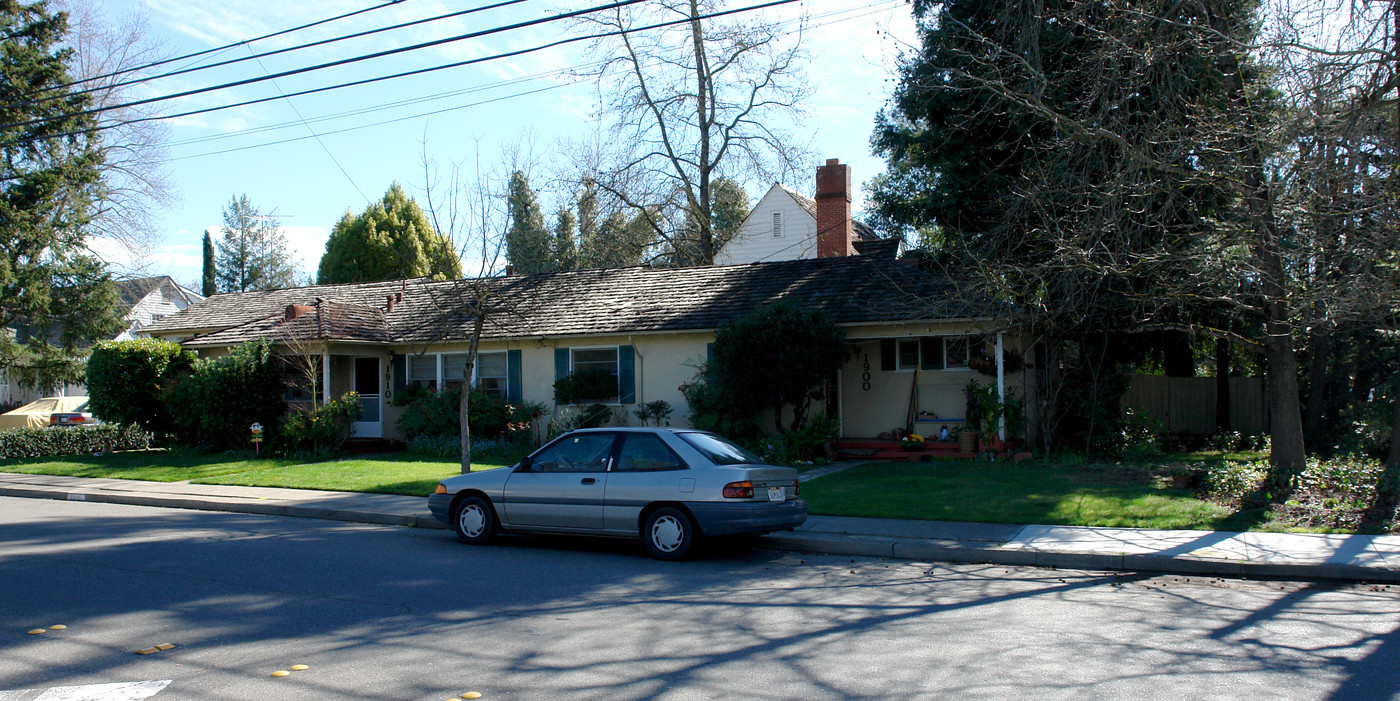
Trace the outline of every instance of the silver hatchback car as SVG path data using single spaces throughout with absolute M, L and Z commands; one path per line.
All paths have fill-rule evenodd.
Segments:
M 791 468 L 771 466 L 735 444 L 715 434 L 696 430 L 657 428 L 606 428 L 577 430 L 561 435 L 512 467 L 478 472 L 443 479 L 428 500 L 433 516 L 452 527 L 462 542 L 484 544 L 499 531 L 593 535 L 641 538 L 651 555 L 664 560 L 681 560 L 700 536 L 752 535 L 793 528 L 806 521 L 807 503 L 798 498 L 798 473 Z

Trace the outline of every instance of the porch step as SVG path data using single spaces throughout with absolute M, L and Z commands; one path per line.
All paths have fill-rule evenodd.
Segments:
M 844 460 L 861 461 L 920 462 L 938 459 L 972 459 L 974 454 L 960 452 L 958 444 L 954 442 L 929 442 L 923 451 L 905 451 L 898 441 L 883 439 L 844 439 L 837 442 L 834 447 L 839 457 Z

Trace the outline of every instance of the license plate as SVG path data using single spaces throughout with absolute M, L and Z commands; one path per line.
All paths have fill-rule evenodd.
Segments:
M 781 502 L 785 501 L 785 490 L 781 487 L 768 487 L 768 497 L 770 502 Z

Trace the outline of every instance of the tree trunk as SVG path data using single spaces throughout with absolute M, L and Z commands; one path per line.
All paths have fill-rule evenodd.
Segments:
M 478 353 L 479 341 L 484 325 L 485 314 L 481 309 L 482 305 L 478 305 L 473 332 L 470 343 L 466 362 L 463 368 L 463 381 L 462 392 L 459 408 L 459 424 L 461 443 L 461 473 L 466 474 L 472 471 L 471 447 L 469 417 L 469 400 L 474 364 Z
M 1215 418 L 1216 432 L 1222 434 L 1231 430 L 1230 409 L 1231 402 L 1230 389 L 1230 342 L 1222 338 L 1216 340 L 1215 355 L 1216 414 Z
M 1325 333 L 1316 333 L 1311 336 L 1310 347 L 1309 389 L 1304 410 L 1304 432 L 1309 442 L 1318 440 L 1323 426 L 1326 410 L 1330 377 L 1328 371 L 1332 343 L 1330 335 Z
M 1400 466 L 1400 381 L 1397 381 L 1397 386 L 1393 393 L 1394 411 L 1393 415 L 1390 451 L 1387 461 L 1392 468 Z M 1392 12 L 1394 24 L 1392 42 L 1392 46 L 1400 47 L 1400 4 L 1400 0 L 1393 0 L 1392 5 Z M 1397 144 L 1400 144 L 1400 108 L 1395 111 Z M 1400 48 L 1397 49 L 1393 58 L 1396 63 L 1396 70 L 1400 73 Z M 1392 188 L 1400 189 L 1400 184 L 1397 184 L 1397 178 L 1393 176 L 1389 179 Z M 1400 83 L 1397 83 L 1397 101 L 1400 102 Z
M 1235 121 L 1248 131 L 1233 138 L 1242 174 L 1240 186 L 1251 216 L 1251 251 L 1256 260 L 1264 302 L 1266 340 L 1264 344 L 1269 380 L 1268 402 L 1271 418 L 1271 447 L 1269 484 L 1276 499 L 1286 493 L 1296 474 L 1305 466 L 1305 455 L 1298 387 L 1297 363 L 1293 342 L 1291 320 L 1286 298 L 1285 277 L 1279 247 L 1278 226 L 1264 170 L 1264 158 L 1259 141 L 1260 128 L 1258 110 L 1249 101 L 1233 41 L 1229 20 L 1221 10 L 1221 0 L 1206 0 L 1216 61 L 1230 102 L 1236 108 Z
M 696 106 L 700 145 L 698 169 L 698 201 L 695 216 L 699 240 L 700 264 L 709 265 L 713 263 L 715 250 L 712 228 L 712 209 L 710 189 L 711 152 L 710 129 L 713 120 L 712 105 L 709 101 L 711 76 L 709 71 L 704 48 L 704 37 L 697 0 L 690 0 L 691 27 L 695 56 L 696 78 Z
M 1189 336 L 1183 332 L 1166 332 L 1162 337 L 1163 372 L 1168 377 L 1195 377 L 1195 359 Z

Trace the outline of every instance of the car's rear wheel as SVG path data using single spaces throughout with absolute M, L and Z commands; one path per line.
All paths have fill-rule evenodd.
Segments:
M 687 555 L 693 543 L 695 535 L 695 525 L 687 513 L 675 507 L 662 507 L 651 513 L 646 520 L 641 535 L 648 551 L 653 557 L 664 560 L 680 560 Z
M 457 506 L 453 515 L 452 523 L 458 539 L 465 543 L 476 545 L 485 544 L 495 535 L 497 524 L 493 509 L 487 500 L 478 496 L 470 496 L 463 499 Z

